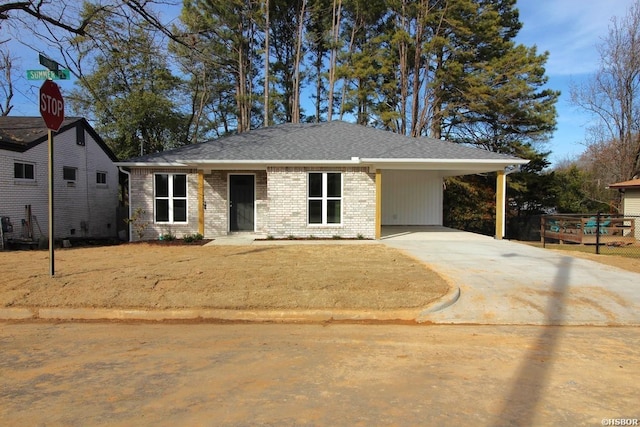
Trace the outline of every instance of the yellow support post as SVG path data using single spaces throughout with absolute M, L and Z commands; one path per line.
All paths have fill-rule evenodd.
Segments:
M 198 232 L 204 236 L 204 210 L 205 206 L 204 193 L 204 171 L 200 170 L 198 172 Z
M 498 171 L 497 175 L 496 192 L 496 213 L 495 238 L 499 240 L 503 239 L 505 232 L 506 203 L 506 175 L 504 171 Z
M 375 210 L 376 208 L 375 217 L 375 237 L 377 240 L 381 239 L 381 234 L 382 202 L 382 171 L 379 169 L 377 169 L 375 174 L 376 192 L 376 202 Z

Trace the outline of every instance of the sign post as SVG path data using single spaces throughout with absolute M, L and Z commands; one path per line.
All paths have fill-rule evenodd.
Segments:
M 50 80 L 46 80 L 40 88 L 39 101 L 40 113 L 48 129 L 48 171 L 49 175 L 48 184 L 49 206 L 49 216 L 48 220 L 49 224 L 48 230 L 49 238 L 49 259 L 50 275 L 53 277 L 55 273 L 54 250 L 54 172 L 53 131 L 58 131 L 64 119 L 64 101 L 57 84 Z

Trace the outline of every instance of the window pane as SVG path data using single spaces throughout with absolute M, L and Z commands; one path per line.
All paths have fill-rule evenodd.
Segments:
M 101 184 L 106 184 L 106 173 L 102 172 L 97 172 L 96 175 L 96 183 Z
M 187 220 L 186 204 L 186 200 L 182 199 L 183 200 L 173 200 L 173 217 L 174 215 L 173 222 L 186 222 Z
M 322 197 L 322 173 L 310 173 L 308 177 L 309 181 L 309 197 Z
M 33 179 L 35 178 L 34 171 L 34 165 L 30 164 L 24 164 L 24 178 L 27 179 Z
M 155 203 L 155 222 L 169 222 L 169 203 L 168 199 L 157 199 Z
M 187 196 L 186 187 L 186 175 L 174 175 L 173 178 L 173 196 L 176 197 L 185 197 Z
M 76 170 L 75 168 L 67 167 L 63 167 L 63 179 L 69 181 L 75 181 L 76 179 Z
M 168 174 L 155 174 L 155 192 L 156 190 L 155 197 L 168 197 L 169 193 L 168 180 Z
M 341 197 L 341 173 L 327 173 L 327 197 Z
M 339 224 L 341 221 L 341 204 L 340 200 L 327 200 L 327 224 Z
M 322 200 L 309 200 L 309 224 L 322 224 Z
M 14 163 L 14 178 L 24 178 L 24 164 L 20 163 Z

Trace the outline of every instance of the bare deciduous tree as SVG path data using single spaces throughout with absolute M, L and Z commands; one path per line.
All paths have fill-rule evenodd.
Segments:
M 609 162 L 604 168 L 614 172 L 618 180 L 630 179 L 640 171 L 640 3 L 635 3 L 629 10 L 626 16 L 620 19 L 614 18 L 611 23 L 608 35 L 598 47 L 600 58 L 600 67 L 591 80 L 581 86 L 572 87 L 571 99 L 574 104 L 593 114 L 598 122 L 590 131 L 594 139 L 587 144 L 595 147 L 589 151 L 593 154 L 604 152 L 600 148 L 606 142 L 608 155 L 592 159 L 596 162 Z
M 0 104 L 0 116 L 8 116 L 13 107 L 11 103 L 14 95 L 13 88 L 12 76 L 13 62 L 9 52 L 2 49 L 0 49 L 0 88 L 3 100 Z

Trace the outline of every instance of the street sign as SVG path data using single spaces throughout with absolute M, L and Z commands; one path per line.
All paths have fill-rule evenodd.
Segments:
M 44 70 L 27 70 L 27 80 L 45 80 L 49 79 L 54 80 L 70 80 L 70 71 L 66 69 L 56 71 Z
M 57 71 L 59 68 L 59 64 L 55 61 L 49 58 L 48 58 L 41 54 L 39 54 L 39 60 L 40 64 L 52 71 Z
M 54 131 L 58 131 L 64 119 L 64 101 L 58 86 L 57 84 L 50 80 L 46 80 L 40 88 L 40 113 L 46 124 L 48 129 Z

